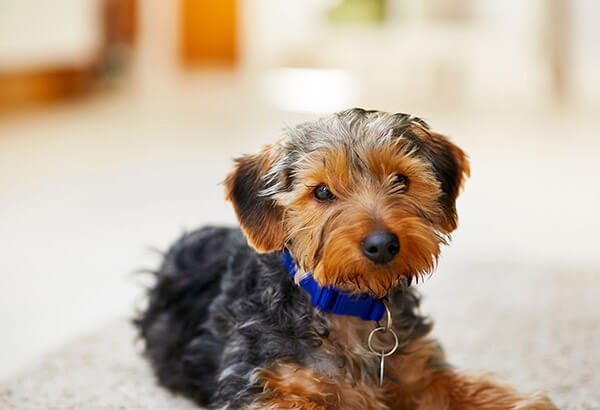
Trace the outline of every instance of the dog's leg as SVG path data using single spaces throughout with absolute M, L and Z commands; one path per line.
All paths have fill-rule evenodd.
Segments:
M 375 386 L 359 382 L 339 381 L 322 376 L 311 370 L 292 363 L 280 363 L 269 369 L 262 369 L 256 373 L 255 377 L 263 387 L 263 392 L 250 408 L 271 409 L 322 409 L 367 410 L 371 409 L 384 410 L 388 408 L 383 399 L 383 391 Z
M 408 346 L 403 355 L 399 355 L 390 360 L 390 379 L 394 380 L 386 383 L 385 389 L 390 401 L 390 407 L 396 409 L 413 409 L 417 410 L 434 409 L 456 409 L 467 410 L 476 409 L 503 410 L 526 409 L 534 410 L 557 409 L 548 398 L 538 393 L 524 394 L 507 385 L 497 381 L 486 375 L 459 371 L 446 364 L 443 352 L 437 343 L 430 339 L 420 339 Z

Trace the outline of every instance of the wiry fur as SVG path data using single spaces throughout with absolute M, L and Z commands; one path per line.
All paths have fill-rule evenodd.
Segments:
M 278 142 L 265 148 L 256 156 L 241 157 L 237 169 L 227 177 L 228 197 L 238 209 L 245 201 L 245 195 L 237 195 L 235 180 L 247 181 L 249 175 L 264 174 L 252 187 L 252 194 L 259 199 L 249 202 L 254 208 L 259 200 L 265 203 L 267 212 L 252 212 L 252 218 L 261 218 L 262 223 L 244 223 L 248 217 L 241 213 L 240 222 L 252 245 L 262 252 L 278 249 L 285 245 L 294 255 L 302 271 L 313 271 L 315 279 L 322 284 L 329 284 L 353 291 L 366 291 L 382 296 L 398 285 L 401 278 L 410 281 L 434 270 L 440 249 L 456 225 L 454 202 L 464 178 L 470 172 L 465 154 L 441 135 L 431 132 L 424 121 L 409 115 L 352 109 L 287 130 Z M 397 235 L 401 245 L 401 256 L 385 266 L 377 266 L 366 259 L 357 245 L 368 233 L 378 227 L 383 227 Z M 339 199 L 328 204 L 316 203 L 312 197 L 313 188 L 324 182 Z M 397 173 L 407 175 L 410 185 L 406 191 L 398 191 L 392 180 Z M 249 157 L 256 161 L 256 172 L 245 172 Z M 266 223 L 272 217 L 276 222 Z
M 377 373 L 377 360 L 369 354 L 356 357 L 346 350 L 346 345 L 332 339 L 331 332 L 336 326 L 337 317 L 332 318 L 311 304 L 304 290 L 296 285 L 282 264 L 278 252 L 258 254 L 248 246 L 239 229 L 208 227 L 183 236 L 169 251 L 157 275 L 157 285 L 150 290 L 149 308 L 136 321 L 146 342 L 147 353 L 162 384 L 195 400 L 200 404 L 215 407 L 239 408 L 250 404 L 263 389 L 257 370 L 270 367 L 278 360 L 295 363 L 308 368 L 318 367 L 325 375 L 344 377 L 345 371 L 350 371 L 361 379 L 372 384 Z M 398 330 L 405 341 L 428 333 L 429 325 L 417 313 L 418 299 L 410 288 L 392 294 L 397 318 Z
M 146 353 L 161 384 L 206 406 L 217 408 L 356 409 L 407 409 L 484 408 L 488 409 L 555 408 L 544 396 L 524 395 L 489 378 L 458 372 L 447 365 L 440 345 L 426 337 L 432 325 L 418 313 L 419 298 L 411 286 L 412 279 L 434 270 L 440 250 L 457 224 L 455 201 L 469 168 L 465 154 L 445 137 L 431 131 L 423 121 L 410 115 L 352 109 L 287 130 L 279 141 L 239 160 L 225 182 L 226 196 L 233 204 L 245 237 L 239 229 L 209 227 L 187 234 L 173 245 L 156 275 L 156 285 L 149 290 L 149 305 L 135 321 L 146 344 Z M 377 387 L 379 359 L 366 349 L 366 339 L 374 325 L 357 318 L 327 313 L 312 306 L 309 295 L 296 284 L 283 265 L 278 250 L 288 247 L 302 272 L 310 270 L 322 285 L 334 285 L 352 292 L 365 292 L 380 296 L 387 295 L 400 347 L 387 361 L 384 387 Z M 397 235 L 400 249 L 395 259 L 379 265 L 372 262 L 360 251 L 360 241 L 374 229 L 384 229 Z M 319 202 L 313 196 L 314 188 L 325 183 L 336 196 L 331 201 Z M 398 173 L 407 177 L 404 187 L 394 182 Z

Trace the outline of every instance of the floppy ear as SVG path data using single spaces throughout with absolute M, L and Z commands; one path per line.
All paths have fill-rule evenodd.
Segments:
M 425 125 L 420 123 L 411 125 L 410 131 L 402 134 L 405 138 L 410 140 L 426 158 L 432 165 L 437 178 L 441 185 L 442 195 L 439 201 L 442 207 L 443 214 L 440 221 L 442 227 L 448 234 L 457 228 L 457 216 L 455 202 L 466 177 L 470 176 L 470 167 L 467 155 L 459 147 L 454 144 L 446 137 L 438 133 L 432 131 Z
M 425 137 L 425 145 L 431 154 L 431 162 L 440 181 L 443 194 L 441 202 L 445 215 L 442 225 L 445 230 L 449 233 L 456 229 L 457 225 L 457 216 L 455 203 L 466 178 L 470 176 L 470 165 L 467 155 L 457 146 L 446 137 L 438 133 L 429 131 L 427 137 Z
M 250 245 L 260 252 L 267 252 L 282 248 L 285 240 L 285 233 L 283 223 L 283 209 L 274 200 L 271 194 L 263 194 L 263 190 L 267 187 L 264 177 L 273 165 L 278 155 L 276 148 L 272 145 L 266 146 L 257 153 L 243 156 L 237 159 L 234 169 L 229 173 L 224 182 L 226 193 L 226 199 L 232 202 L 238 219 Z

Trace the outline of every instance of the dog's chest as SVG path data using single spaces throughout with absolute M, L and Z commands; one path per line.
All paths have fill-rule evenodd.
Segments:
M 373 323 L 364 321 L 355 317 L 328 313 L 327 318 L 329 330 L 328 336 L 324 338 L 322 346 L 315 351 L 315 355 L 310 360 L 310 367 L 321 374 L 350 381 L 358 381 L 375 380 L 378 374 L 379 359 L 367 348 L 367 341 L 369 333 L 373 328 Z

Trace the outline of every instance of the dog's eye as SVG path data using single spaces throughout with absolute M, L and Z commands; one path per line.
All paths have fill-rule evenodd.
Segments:
M 394 176 L 393 183 L 396 191 L 399 192 L 405 192 L 408 187 L 408 178 L 404 175 L 402 174 L 398 174 Z
M 317 201 L 321 202 L 325 202 L 331 200 L 335 198 L 335 195 L 330 191 L 326 185 L 323 184 L 316 187 L 313 192 L 313 195 Z

